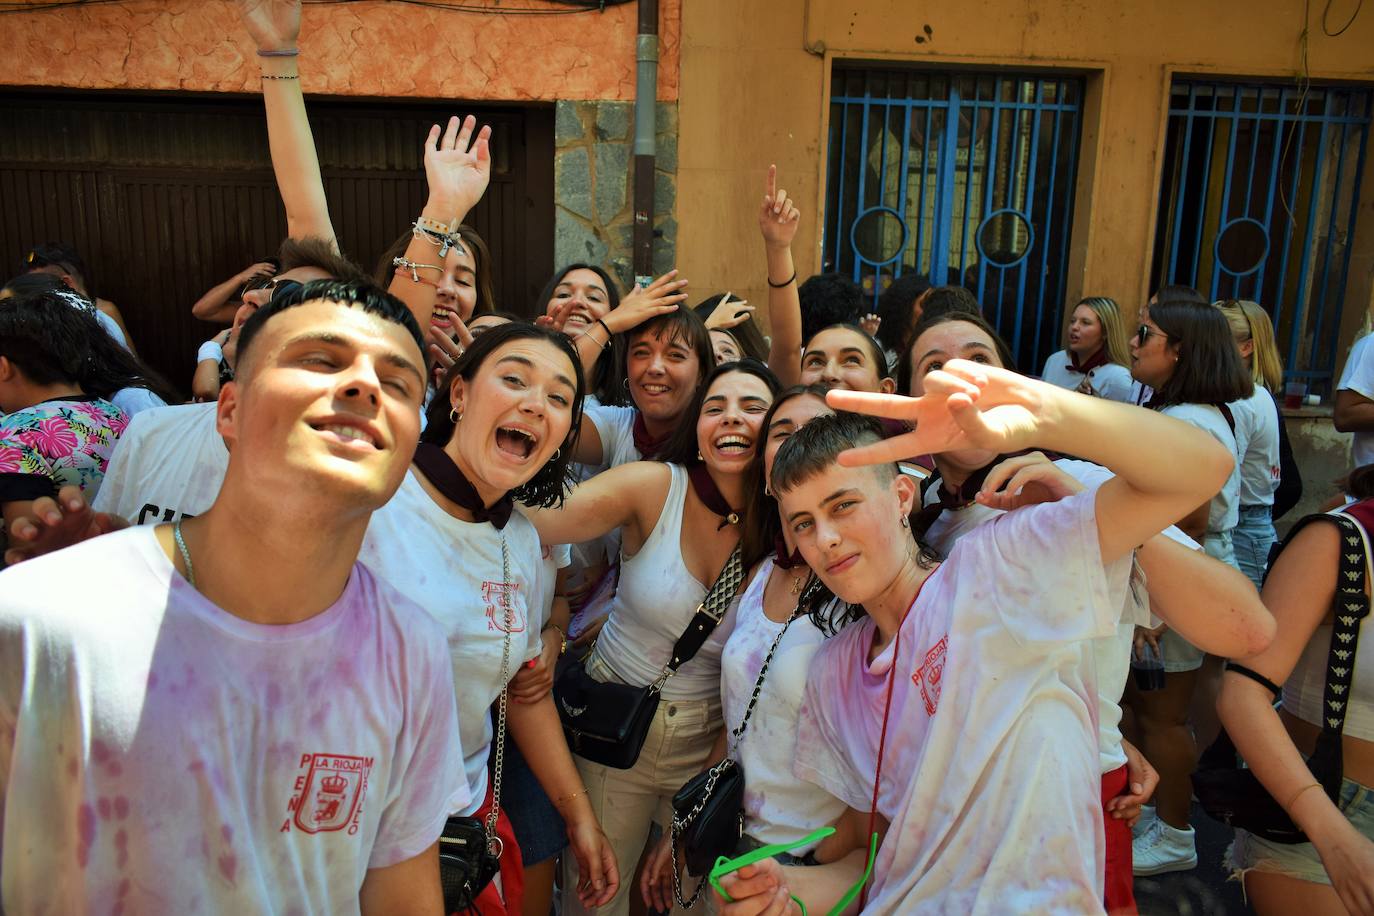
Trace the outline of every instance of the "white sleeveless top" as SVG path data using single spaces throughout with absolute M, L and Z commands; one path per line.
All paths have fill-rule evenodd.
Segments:
M 681 543 L 683 514 L 689 483 L 686 469 L 674 464 L 666 464 L 672 475 L 667 497 L 654 530 L 633 558 L 621 554 L 621 573 L 611 612 L 597 640 L 596 655 L 625 683 L 642 687 L 656 680 L 669 659 L 672 648 L 693 617 L 719 570 L 712 571 L 712 582 L 702 583 L 690 573 L 683 560 Z M 668 680 L 661 695 L 667 700 L 719 699 L 721 651 L 735 624 L 734 603 L 699 652 Z

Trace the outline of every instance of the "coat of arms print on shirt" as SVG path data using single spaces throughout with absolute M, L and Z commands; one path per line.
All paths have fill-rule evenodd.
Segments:
M 279 832 L 289 832 L 293 824 L 299 830 L 313 834 L 347 829 L 349 836 L 357 833 L 370 772 L 374 761 L 372 757 L 326 754 L 302 754 L 299 767 L 305 770 L 296 777 L 292 796 L 288 804 L 288 815 Z

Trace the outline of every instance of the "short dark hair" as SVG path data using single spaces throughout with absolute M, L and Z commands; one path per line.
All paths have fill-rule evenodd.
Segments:
M 888 364 L 888 360 L 881 344 L 860 325 L 853 322 L 837 322 L 818 329 L 811 336 L 804 338 L 803 355 L 814 337 L 828 330 L 839 328 L 854 332 L 861 337 L 869 351 L 875 367 L 879 381 L 890 377 L 891 369 Z
M 29 381 L 37 385 L 80 384 L 89 359 L 91 341 L 107 333 L 95 321 L 93 312 L 67 299 L 78 295 L 70 291 L 33 293 L 0 302 L 0 354 L 17 367 Z
M 334 243 L 319 237 L 285 238 L 279 247 L 278 256 L 280 264 L 279 273 L 303 267 L 313 267 L 326 273 L 331 279 L 351 284 L 370 283 L 370 278 L 362 268 L 338 251 Z
M 883 347 L 898 354 L 907 343 L 909 334 L 915 321 L 914 306 L 916 299 L 932 287 L 926 275 L 915 273 L 905 273 L 895 279 L 879 297 L 877 311 L 880 321 L 876 336 Z
M 699 362 L 697 387 L 699 392 L 715 365 L 714 349 L 703 320 L 691 308 L 679 307 L 672 312 L 658 316 L 624 333 L 624 357 L 620 369 L 624 377 L 628 379 L 628 362 L 631 346 L 638 339 L 646 336 L 670 341 L 681 340 L 697 357 Z
M 840 453 L 852 448 L 882 441 L 884 437 L 881 424 L 874 418 L 862 414 L 838 413 L 834 415 L 818 417 L 799 430 L 784 443 L 775 457 L 771 478 L 775 492 L 788 490 L 810 479 L 835 464 Z M 897 464 L 889 465 L 892 475 L 898 473 Z
M 1218 405 L 1250 397 L 1253 393 L 1253 376 L 1246 368 L 1234 341 L 1229 322 L 1224 314 L 1205 300 L 1193 301 L 1185 297 L 1159 299 L 1150 309 L 1149 316 L 1178 348 L 1178 359 L 1168 380 L 1156 389 L 1150 404 L 1155 408 L 1190 403 Z
M 1017 372 L 1014 357 L 1009 347 L 996 330 L 981 314 L 956 310 L 948 311 L 933 314 L 925 313 L 913 329 L 908 344 L 900 355 L 897 373 L 898 394 L 909 395 L 915 367 L 913 353 L 917 340 L 928 330 L 939 325 L 954 322 L 968 323 L 977 327 L 990 337 L 1004 369 Z
M 59 267 L 65 272 L 79 278 L 87 289 L 91 290 L 94 285 L 90 269 L 75 247 L 68 243 L 50 241 L 33 246 L 24 257 L 23 271 L 30 272 L 49 266 Z
M 1197 290 L 1189 286 L 1178 284 L 1167 284 L 1160 287 L 1151 298 L 1156 304 L 1168 302 L 1179 302 L 1199 304 L 1207 304 L 1208 300 Z
M 761 427 L 760 441 L 747 481 L 743 523 L 741 527 L 741 558 L 746 568 L 751 567 L 774 549 L 775 539 L 781 534 L 777 502 L 766 489 L 765 461 L 764 452 L 768 439 L 770 426 L 778 410 L 791 400 L 803 396 L 811 396 L 824 401 L 827 389 L 820 384 L 800 385 L 791 386 L 776 393 L 772 404 L 764 415 Z
M 742 360 L 728 362 L 712 367 L 709 373 L 698 387 L 688 410 L 677 424 L 664 446 L 654 460 L 686 466 L 695 463 L 698 450 L 696 435 L 696 423 L 700 415 L 708 391 L 716 379 L 729 374 L 742 373 L 756 377 L 764 382 L 772 396 L 776 396 L 781 386 L 776 376 L 765 363 L 745 356 Z M 755 442 L 756 448 L 761 447 L 761 443 Z
M 766 362 L 769 355 L 769 346 L 751 315 L 736 327 L 716 329 L 731 336 L 740 348 L 742 355 Z M 704 321 L 709 318 L 726 294 L 715 294 L 692 308 Z
M 492 279 L 493 265 L 490 249 L 478 233 L 470 226 L 462 223 L 455 232 L 466 248 L 472 252 L 475 270 L 476 301 L 472 315 L 496 313 L 496 306 Z M 379 259 L 372 278 L 376 284 L 384 289 L 388 289 L 397 269 L 393 262 L 395 258 L 403 256 L 414 237 L 414 230 L 407 230 L 398 237 Z
M 853 323 L 857 321 L 863 306 L 863 293 L 853 280 L 837 272 L 831 272 L 811 276 L 799 286 L 798 291 L 802 320 L 802 338 L 807 341 L 822 328 L 841 323 Z
M 922 304 L 922 320 L 928 317 L 936 317 L 949 313 L 961 313 L 982 316 L 981 306 L 974 294 L 963 286 L 948 285 L 932 288 Z
M 419 441 L 444 446 L 458 431 L 451 413 L 450 392 L 455 380 L 460 377 L 470 383 L 491 354 L 509 342 L 517 340 L 545 341 L 555 346 L 572 364 L 576 391 L 572 406 L 569 432 L 552 459 L 526 483 L 512 491 L 512 497 L 528 506 L 550 508 L 561 505 L 569 484 L 569 467 L 582 422 L 585 381 L 581 362 L 575 348 L 563 333 L 521 320 L 497 326 L 478 336 L 449 369 L 426 411 L 426 424 Z
M 364 277 L 361 281 L 343 281 L 335 279 L 309 281 L 297 288 L 290 288 L 272 297 L 268 303 L 255 311 L 241 326 L 238 338 L 236 363 L 240 368 L 247 364 L 245 357 L 256 337 L 266 323 L 282 312 L 309 302 L 324 301 L 359 307 L 365 312 L 399 325 L 407 331 L 423 355 L 425 351 L 424 337 L 414 316 L 405 304 Z

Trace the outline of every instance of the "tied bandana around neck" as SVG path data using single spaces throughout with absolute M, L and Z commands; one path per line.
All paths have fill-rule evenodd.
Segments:
M 722 521 L 717 530 L 723 529 L 726 525 L 739 524 L 739 514 L 731 508 L 713 480 L 704 464 L 697 463 L 690 466 L 687 470 L 692 489 L 708 510 L 721 517 Z
M 798 548 L 788 555 L 784 537 L 780 532 L 775 536 L 774 549 L 774 566 L 784 570 L 791 570 L 805 564 Z
M 642 413 L 636 410 L 632 428 L 633 444 L 640 453 L 643 459 L 648 460 L 656 457 L 666 444 L 670 435 L 655 438 L 651 436 L 645 423 Z
M 513 507 L 513 500 L 508 492 L 489 507 L 485 506 L 476 490 L 460 469 L 440 446 L 432 443 L 419 443 L 414 458 L 414 463 L 435 488 L 443 495 L 472 514 L 475 522 L 489 522 L 498 530 L 503 529 L 509 520 Z
M 1105 365 L 1109 362 L 1104 345 L 1084 362 L 1080 363 L 1078 354 L 1071 350 L 1069 352 L 1070 362 L 1068 369 L 1086 375 L 1096 368 Z

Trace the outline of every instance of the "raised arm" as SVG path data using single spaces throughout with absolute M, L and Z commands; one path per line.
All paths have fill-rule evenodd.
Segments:
M 770 337 L 769 365 L 784 387 L 799 383 L 802 340 L 802 324 L 796 272 L 791 251 L 791 245 L 799 226 L 800 213 L 785 192 L 777 189 L 776 165 L 769 165 L 766 192 L 761 205 L 758 219 L 765 246 L 767 272 Z
M 270 262 L 260 262 L 250 266 L 213 287 L 201 296 L 192 307 L 192 315 L 199 320 L 227 325 L 232 319 L 241 302 L 238 297 L 241 289 L 249 280 L 260 277 L 271 277 L 276 271 L 276 267 Z
M 535 526 L 543 543 L 556 544 L 578 543 L 599 537 L 617 528 L 625 528 L 625 542 L 639 544 L 656 523 L 668 491 L 670 472 L 667 465 L 656 462 L 634 462 L 609 469 L 576 486 L 559 509 L 521 509 Z
M 289 238 L 315 237 L 325 239 L 337 250 L 337 239 L 328 212 L 316 150 L 304 103 L 297 64 L 298 56 L 288 53 L 296 50 L 301 18 L 300 0 L 244 0 L 244 23 L 257 48 L 273 169 L 279 193 L 285 206 Z
M 856 465 L 899 460 L 906 456 L 969 448 L 1009 452 L 1035 447 L 1076 455 L 1108 467 L 1116 476 L 1097 489 L 1096 516 L 1102 560 L 1106 563 L 1122 557 L 1218 492 L 1234 467 L 1234 457 L 1209 433 L 1156 412 L 1086 396 L 991 366 L 955 359 L 925 377 L 925 395 L 919 398 L 836 390 L 826 396 L 832 408 L 915 421 L 914 431 L 844 454 L 841 462 Z

